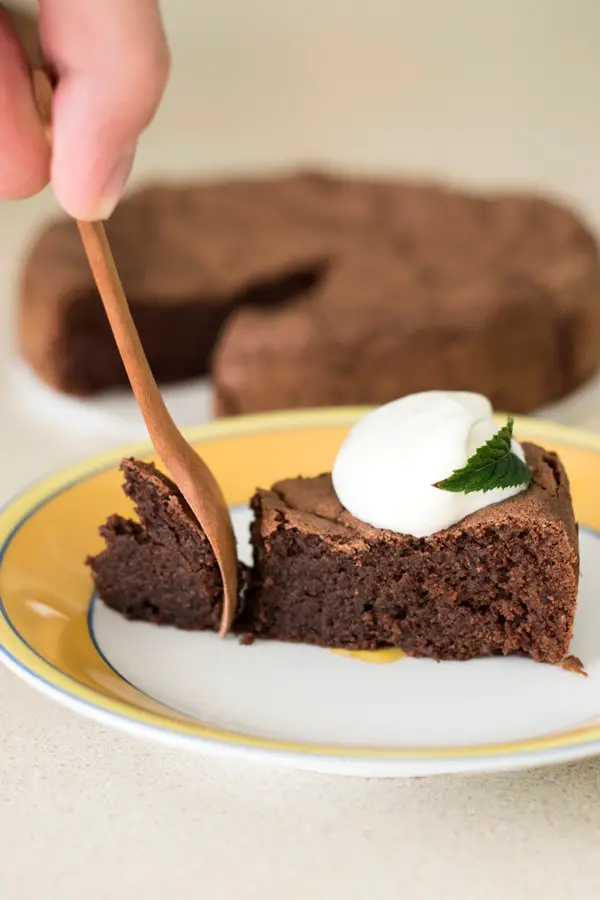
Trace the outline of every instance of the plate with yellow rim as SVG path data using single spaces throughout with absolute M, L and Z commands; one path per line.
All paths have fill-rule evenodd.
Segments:
M 129 502 L 122 493 L 118 463 L 123 455 L 152 458 L 147 446 L 119 448 L 66 469 L 27 490 L 0 513 L 0 656 L 9 667 L 35 687 L 81 713 L 148 739 L 164 740 L 203 752 L 339 774 L 390 777 L 496 770 L 556 763 L 600 753 L 600 438 L 530 418 L 516 420 L 516 435 L 558 451 L 570 476 L 581 540 L 582 576 L 572 652 L 582 658 L 588 677 L 515 657 L 482 659 L 458 663 L 402 658 L 397 654 L 345 655 L 318 648 L 262 641 L 243 647 L 234 639 L 126 621 L 94 598 L 85 557 L 101 548 L 98 527 L 110 512 L 130 513 Z M 257 486 L 267 486 L 281 478 L 329 470 L 344 436 L 364 410 L 338 409 L 269 414 L 213 422 L 187 432 L 219 479 L 232 510 L 242 558 L 249 554 L 247 501 Z

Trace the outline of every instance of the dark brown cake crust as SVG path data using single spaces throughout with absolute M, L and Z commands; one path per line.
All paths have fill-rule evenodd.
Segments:
M 153 370 L 160 381 L 167 382 L 204 374 L 212 365 L 217 413 L 230 414 L 288 407 L 357 403 L 381 404 L 406 393 L 434 388 L 474 390 L 487 394 L 496 406 L 522 413 L 570 392 L 594 372 L 600 360 L 600 269 L 597 246 L 588 229 L 565 207 L 529 196 L 478 196 L 426 185 L 307 173 L 292 175 L 140 190 L 122 203 L 108 223 L 108 232 L 122 279 Z M 44 230 L 25 263 L 20 297 L 19 330 L 22 354 L 41 377 L 57 389 L 85 395 L 126 381 L 74 224 L 64 220 Z
M 526 492 L 480 511 L 447 530 L 422 539 L 372 528 L 352 517 L 338 502 L 329 475 L 281 482 L 269 491 L 259 491 L 251 502 L 255 515 L 252 537 L 255 553 L 255 584 L 249 595 L 238 627 L 262 637 L 352 649 L 370 649 L 397 645 L 410 655 L 459 660 L 494 654 L 523 653 L 538 661 L 561 663 L 568 655 L 576 603 L 579 570 L 578 539 L 566 473 L 556 455 L 531 444 L 525 444 L 527 458 L 534 471 L 534 481 Z
M 184 629 L 219 629 L 223 596 L 222 581 L 215 556 L 205 535 L 174 483 L 151 464 L 132 459 L 124 459 L 121 466 L 125 477 L 124 490 L 134 503 L 139 522 L 112 514 L 100 531 L 106 542 L 106 548 L 99 554 L 86 560 L 92 571 L 97 593 L 107 605 L 131 619 L 171 625 Z M 247 569 L 241 565 L 239 582 L 241 594 L 247 579 Z

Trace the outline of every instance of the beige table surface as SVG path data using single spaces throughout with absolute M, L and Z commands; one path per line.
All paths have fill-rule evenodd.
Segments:
M 398 782 L 346 780 L 226 764 L 140 742 L 82 719 L 41 696 L 0 668 L 0 899 L 5 900 L 157 900 L 167 897 L 254 900 L 440 898 L 445 900 L 593 898 L 600 889 L 600 761 L 532 772 Z M 173 78 L 161 113 L 142 145 L 134 177 L 166 172 L 176 175 L 321 159 L 353 166 L 449 175 L 481 183 L 528 184 L 553 189 L 576 202 L 600 226 L 600 112 L 600 7 L 595 0 L 552 3 L 547 0 L 472 0 L 401 2 L 390 0 L 271 2 L 264 0 L 172 0 L 164 5 L 174 54 Z M 27 203 L 0 207 L 0 501 L 58 465 L 144 433 L 127 396 L 79 404 L 45 392 L 19 365 L 12 350 L 11 303 L 19 256 L 37 220 L 54 207 L 49 194 Z M 600 431 L 600 378 L 574 398 L 543 414 Z M 208 414 L 207 387 L 192 385 L 169 392 L 169 403 L 180 423 L 198 422 Z

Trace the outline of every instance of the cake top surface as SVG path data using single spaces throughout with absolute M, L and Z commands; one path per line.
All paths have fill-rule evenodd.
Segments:
M 476 280 L 495 272 L 517 275 L 542 273 L 541 283 L 559 287 L 598 261 L 594 237 L 576 215 L 562 205 L 530 195 L 475 194 L 451 188 L 393 180 L 358 178 L 315 172 L 303 172 L 271 176 L 177 185 L 150 185 L 132 192 L 117 208 L 106 227 L 125 289 L 132 299 L 167 302 L 197 299 L 198 293 L 212 295 L 212 300 L 239 291 L 252 280 L 278 276 L 298 267 L 315 265 L 340 255 L 349 244 L 356 250 L 375 243 L 394 258 L 404 280 L 453 283 L 474 271 Z M 94 287 L 74 221 L 63 219 L 45 228 L 32 250 L 26 270 L 28 290 L 38 289 L 50 303 L 65 303 L 71 295 Z M 40 284 L 31 268 L 44 268 Z
M 256 496 L 262 510 L 262 534 L 267 537 L 283 525 L 287 529 L 295 529 L 306 534 L 319 535 L 335 542 L 339 549 L 355 550 L 380 542 L 398 542 L 416 547 L 440 540 L 454 540 L 467 530 L 484 532 L 509 524 L 524 529 L 538 524 L 542 527 L 558 522 L 571 522 L 571 501 L 567 475 L 556 454 L 532 443 L 523 443 L 526 459 L 533 471 L 533 481 L 527 490 L 499 503 L 485 507 L 446 529 L 424 538 L 417 538 L 370 526 L 358 520 L 345 510 L 335 493 L 330 473 L 310 478 L 292 478 L 275 483 L 271 490 L 260 490 Z M 577 543 L 574 526 L 570 538 L 574 549 Z

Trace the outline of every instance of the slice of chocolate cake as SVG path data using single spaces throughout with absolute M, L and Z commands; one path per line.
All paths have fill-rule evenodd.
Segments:
M 371 649 L 397 645 L 409 655 L 458 660 L 495 654 L 521 653 L 543 662 L 560 663 L 567 657 L 575 612 L 579 570 L 578 539 L 567 476 L 556 455 L 530 443 L 523 446 L 534 477 L 528 489 L 504 501 L 485 507 L 452 526 L 422 539 L 363 524 L 346 511 L 336 496 L 330 475 L 281 481 L 270 490 L 259 490 L 251 502 L 256 517 L 251 531 L 255 555 L 254 582 L 238 627 L 265 638 L 352 649 Z
M 116 515 L 110 516 L 100 531 L 106 542 L 106 548 L 97 555 L 88 559 L 98 594 L 107 605 L 128 618 L 172 625 L 184 629 L 219 629 L 223 596 L 222 581 L 215 556 L 205 535 L 182 495 L 172 481 L 151 464 L 126 458 L 120 465 L 125 477 L 124 491 L 133 501 L 139 522 Z M 242 591 L 246 580 L 246 569 L 241 568 L 239 581 Z

